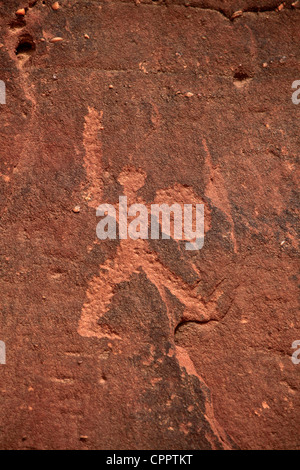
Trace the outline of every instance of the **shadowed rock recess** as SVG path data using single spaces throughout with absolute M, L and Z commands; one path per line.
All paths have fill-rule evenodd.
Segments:
M 300 338 L 297 222 L 299 215 L 298 170 L 300 105 L 292 103 L 292 83 L 300 78 L 300 2 L 264 0 L 89 1 L 61 0 L 56 10 L 50 1 L 0 0 L 0 79 L 6 84 L 6 104 L 0 104 L 0 258 L 0 339 L 6 345 L 6 364 L 0 364 L 0 449 L 300 449 L 300 364 L 292 363 L 292 343 Z M 119 196 L 126 194 L 130 203 L 203 203 L 205 208 L 205 241 L 202 250 L 186 251 L 181 240 L 98 240 L 96 209 L 100 203 L 117 204 Z

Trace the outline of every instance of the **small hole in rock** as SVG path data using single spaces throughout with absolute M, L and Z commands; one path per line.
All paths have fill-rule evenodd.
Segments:
M 248 79 L 250 78 L 248 74 L 246 72 L 239 70 L 241 71 L 237 71 L 234 75 L 234 79 L 239 81 L 243 81 Z
M 106 375 L 104 374 L 103 373 L 99 380 L 99 383 L 102 384 L 106 383 L 107 379 Z
M 15 51 L 16 55 L 31 55 L 35 51 L 36 47 L 34 42 L 31 36 L 29 35 L 28 35 L 21 37 Z

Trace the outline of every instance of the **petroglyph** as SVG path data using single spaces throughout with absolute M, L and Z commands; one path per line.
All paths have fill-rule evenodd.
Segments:
M 108 312 L 115 288 L 119 283 L 130 280 L 132 275 L 143 271 L 151 282 L 156 286 L 167 308 L 169 319 L 170 329 L 173 333 L 177 325 L 169 310 L 166 294 L 166 288 L 177 298 L 184 307 L 184 311 L 182 321 L 189 321 L 206 322 L 215 318 L 216 300 L 206 303 L 197 292 L 197 281 L 194 286 L 189 285 L 160 261 L 158 254 L 151 249 L 147 240 L 122 239 L 118 247 L 114 259 L 109 259 L 99 267 L 100 273 L 90 283 L 87 293 L 87 301 L 83 307 L 78 330 L 79 334 L 86 337 L 107 337 L 113 339 L 119 338 L 118 334 L 112 332 L 108 325 L 102 327 L 98 321 Z M 88 202 L 94 208 L 102 202 L 101 197 L 102 193 L 101 170 L 102 149 L 98 138 L 98 134 L 102 127 L 102 114 L 90 109 L 86 122 L 84 137 L 84 144 L 86 151 L 85 165 L 92 195 L 92 201 Z M 142 203 L 149 207 L 142 198 L 137 196 L 137 191 L 144 185 L 147 175 L 142 169 L 127 165 L 117 179 L 123 187 L 123 194 L 127 196 L 128 204 Z M 176 184 L 173 188 L 157 191 L 154 203 L 184 203 L 200 203 L 192 189 Z M 200 274 L 194 264 L 187 259 L 191 270 L 195 272 L 196 276 L 200 280 Z M 206 224 L 206 229 L 210 228 L 210 219 L 208 216 Z M 113 206 L 117 209 L 117 203 Z

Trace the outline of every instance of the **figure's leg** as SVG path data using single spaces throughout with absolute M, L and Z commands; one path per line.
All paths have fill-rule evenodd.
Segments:
M 162 293 L 162 289 L 167 288 L 185 307 L 185 308 L 182 320 L 187 321 L 208 322 L 214 315 L 215 309 L 215 305 L 213 304 L 206 305 L 200 295 L 195 292 L 195 288 L 185 283 L 181 278 L 177 276 L 164 266 L 162 264 L 156 257 L 155 261 L 152 256 L 144 257 L 144 261 L 142 264 L 146 273 L 149 278 Z
M 114 294 L 115 286 L 120 283 L 129 280 L 133 272 L 137 270 L 139 266 L 140 252 L 139 245 L 130 243 L 126 239 L 120 243 L 114 260 L 107 260 L 104 264 L 100 266 L 100 274 L 93 278 L 89 285 L 87 292 L 87 300 L 83 306 L 79 322 L 78 331 L 79 334 L 86 337 L 108 337 L 112 339 L 120 337 L 111 332 L 108 327 L 101 326 L 98 322 L 100 318 L 104 316 L 108 309 Z

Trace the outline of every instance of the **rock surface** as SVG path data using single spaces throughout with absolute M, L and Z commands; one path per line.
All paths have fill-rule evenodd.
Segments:
M 6 83 L 6 105 L 0 105 L 1 277 L 0 339 L 6 343 L 7 365 L 0 365 L 0 449 L 289 449 L 300 448 L 299 378 L 300 366 L 291 362 L 293 340 L 300 340 L 297 224 L 299 204 L 297 193 L 300 106 L 292 104 L 292 83 L 300 77 L 300 15 L 298 3 L 268 0 L 114 1 L 62 0 L 58 9 L 51 8 L 53 1 L 0 1 L 0 79 Z M 200 201 L 205 204 L 206 230 L 204 247 L 199 251 L 185 251 L 182 244 L 170 240 L 101 241 L 96 238 L 96 207 L 102 202 L 116 204 L 120 194 L 148 205 L 175 197 L 184 202 Z M 24 7 L 25 14 L 15 14 Z

